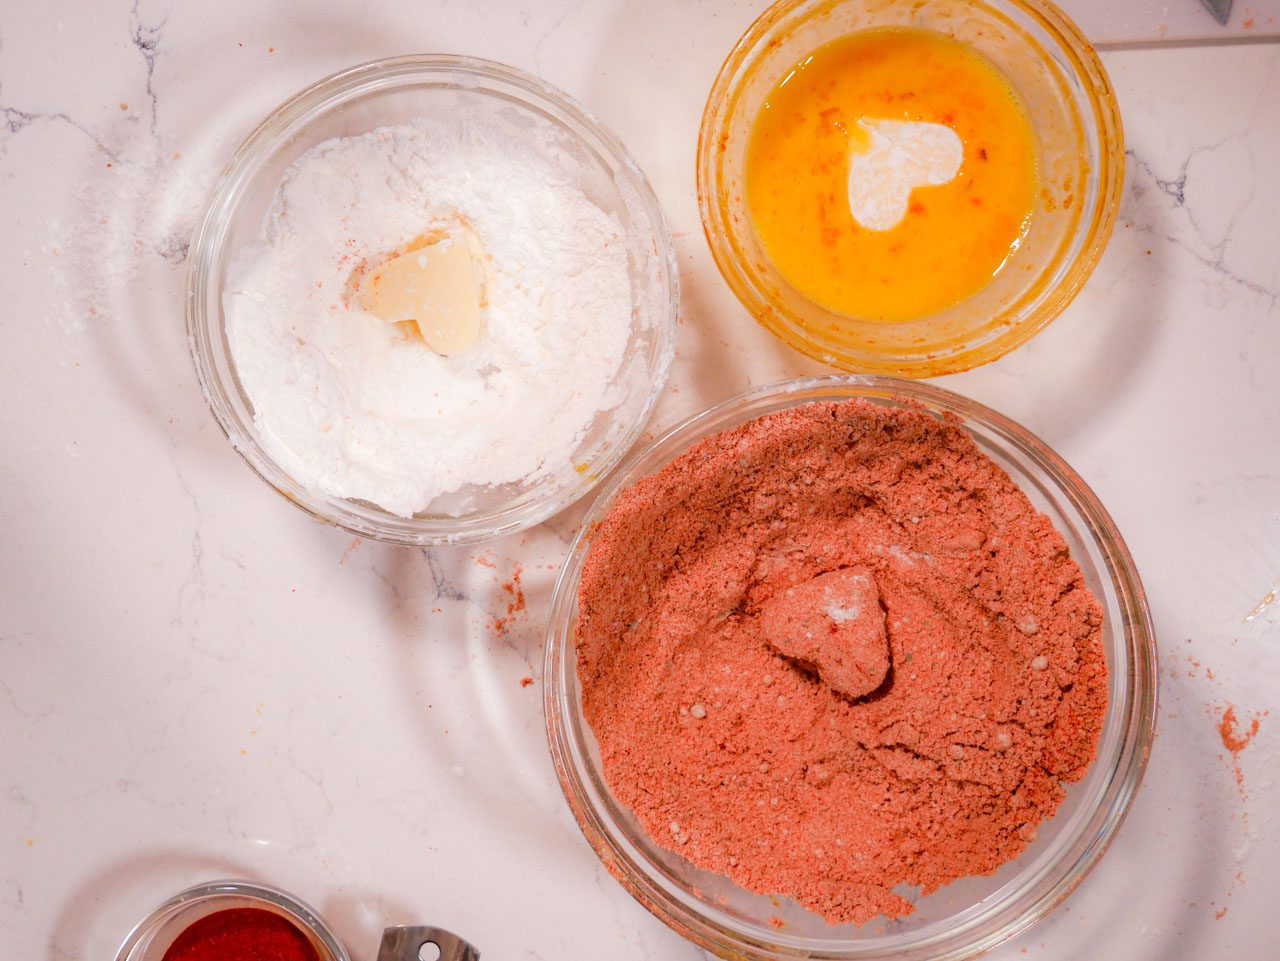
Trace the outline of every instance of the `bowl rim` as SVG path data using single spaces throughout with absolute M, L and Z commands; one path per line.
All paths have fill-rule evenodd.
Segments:
M 755 403 L 773 400 L 788 408 L 809 402 L 862 397 L 899 405 L 905 400 L 921 402 L 933 415 L 952 413 L 986 428 L 1048 478 L 1078 512 L 1106 564 L 1097 575 L 1111 582 L 1122 617 L 1115 628 L 1125 654 L 1128 708 L 1118 715 L 1122 728 L 1115 764 L 1098 793 L 1097 805 L 1082 820 L 1070 846 L 1033 881 L 1034 898 L 1021 893 L 997 916 L 962 928 L 958 941 L 954 931 L 945 931 L 910 946 L 909 958 L 933 961 L 963 961 L 983 953 L 1034 924 L 1070 895 L 1103 855 L 1127 815 L 1146 768 L 1154 735 L 1158 700 L 1158 670 L 1155 634 L 1145 593 L 1128 547 L 1096 495 L 1074 470 L 1035 434 L 985 405 L 935 385 L 875 375 L 835 374 L 785 380 L 757 386 L 686 418 L 631 455 L 600 491 L 574 537 L 554 586 L 544 654 L 544 724 L 554 768 L 575 822 L 605 867 L 641 905 L 681 935 L 716 955 L 757 961 L 804 956 L 822 960 L 885 958 L 877 946 L 804 947 L 776 946 L 762 929 L 747 935 L 719 922 L 701 907 L 688 908 L 668 895 L 654 877 L 637 867 L 629 840 L 616 838 L 587 788 L 571 729 L 568 675 L 577 671 L 570 625 L 583 564 L 593 535 L 619 494 L 706 436 L 780 408 L 736 416 Z M 649 463 L 661 451 L 662 460 Z
M 749 25 L 726 56 L 709 91 L 700 124 L 697 148 L 697 197 L 703 233 L 720 273 L 750 316 L 786 344 L 821 362 L 850 371 L 914 378 L 959 372 L 988 363 L 1019 347 L 1057 318 L 1075 298 L 1095 269 L 1113 233 L 1122 201 L 1126 159 L 1123 126 L 1116 93 L 1099 55 L 1074 21 L 1051 0 L 960 0 L 974 6 L 1008 6 L 1026 15 L 1056 43 L 1058 52 L 1083 86 L 1090 109 L 1081 123 L 1092 124 L 1100 142 L 1096 162 L 1099 183 L 1097 203 L 1088 220 L 1075 229 L 1089 240 L 1066 264 L 1064 274 L 1026 318 L 1006 326 L 974 347 L 966 344 L 953 353 L 851 351 L 818 339 L 790 319 L 786 311 L 756 289 L 758 285 L 732 251 L 734 230 L 718 209 L 721 184 L 718 143 L 734 103 L 741 73 L 754 61 L 769 31 L 806 3 L 822 10 L 851 0 L 777 0 Z
M 349 961 L 348 953 L 321 915 L 311 906 L 284 890 L 261 882 L 231 879 L 225 879 L 201 883 L 187 888 L 169 897 L 138 922 L 125 938 L 116 954 L 116 961 L 132 961 L 131 954 L 143 939 L 156 930 L 159 925 L 188 907 L 219 900 L 257 901 L 275 908 L 289 916 L 294 922 L 316 938 L 331 955 L 330 961 Z
M 679 267 L 669 224 L 652 186 L 628 149 L 612 130 L 570 95 L 529 72 L 493 60 L 456 54 L 412 54 L 377 59 L 340 70 L 313 82 L 278 105 L 240 143 L 215 180 L 193 233 L 188 253 L 184 310 L 189 348 L 202 395 L 216 423 L 242 460 L 268 485 L 311 517 L 363 537 L 409 546 L 480 543 L 536 526 L 590 492 L 625 455 L 641 434 L 665 386 L 674 356 L 680 297 Z M 205 310 L 213 271 L 231 223 L 262 161 L 287 145 L 312 120 L 369 92 L 410 86 L 476 90 L 486 80 L 516 93 L 520 104 L 561 124 L 564 116 L 572 122 L 569 132 L 595 153 L 608 157 L 652 227 L 653 263 L 666 306 L 656 318 L 648 366 L 649 390 L 634 419 L 580 480 L 515 506 L 457 516 L 424 514 L 405 519 L 373 505 L 311 491 L 295 481 L 256 441 L 256 428 L 233 414 L 228 396 L 239 389 L 227 384 L 212 357 L 215 337 L 226 337 L 220 304 L 216 312 Z

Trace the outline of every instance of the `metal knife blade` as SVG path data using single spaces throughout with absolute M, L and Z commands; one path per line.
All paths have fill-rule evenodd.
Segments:
M 1233 4 L 1233 0 L 1201 0 L 1202 4 L 1210 13 L 1219 24 L 1226 26 L 1229 20 Z

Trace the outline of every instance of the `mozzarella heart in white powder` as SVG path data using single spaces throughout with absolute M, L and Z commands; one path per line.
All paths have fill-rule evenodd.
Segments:
M 618 403 L 617 391 L 609 391 L 630 336 L 631 292 L 623 230 L 618 221 L 590 201 L 530 143 L 483 124 L 417 121 L 319 144 L 301 157 L 286 174 L 267 216 L 262 237 L 242 250 L 230 270 L 223 297 L 229 340 L 238 375 L 254 406 L 256 423 L 267 451 L 302 485 L 331 495 L 366 500 L 404 517 L 428 509 L 438 497 L 469 488 L 530 481 L 564 465 L 598 413 Z M 475 232 L 487 256 L 488 279 L 480 340 L 454 357 L 435 354 L 419 339 L 361 309 L 352 293 L 353 274 L 424 235 L 461 224 Z

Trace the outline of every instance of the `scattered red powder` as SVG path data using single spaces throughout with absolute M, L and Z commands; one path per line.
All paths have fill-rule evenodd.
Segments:
M 1243 872 L 1238 871 L 1226 892 L 1224 900 L 1229 901 L 1233 896 L 1237 887 L 1244 884 L 1244 877 Z M 1215 921 L 1219 921 L 1227 915 L 1230 906 L 1224 903 L 1214 914 Z M 1211 906 L 1217 906 L 1217 901 L 1211 901 Z
M 501 589 L 511 598 L 507 604 L 505 616 L 500 616 L 492 618 L 491 627 L 497 636 L 502 637 L 506 635 L 517 618 L 526 611 L 526 599 L 521 585 L 522 569 L 517 563 L 514 568 L 511 581 L 504 582 Z
M 534 683 L 532 676 L 528 676 L 526 675 L 520 679 L 520 683 L 521 687 L 526 687 L 530 686 Z
M 236 908 L 214 912 L 194 922 L 177 937 L 164 954 L 162 961 L 319 961 L 318 951 L 304 933 L 288 919 L 271 911 L 257 908 Z
M 504 583 L 503 589 L 512 599 L 507 608 L 508 616 L 519 612 L 523 612 L 526 608 L 526 599 L 521 585 L 522 569 L 518 564 L 514 568 L 511 581 Z
M 655 842 L 758 893 L 790 897 L 834 924 L 905 915 L 914 909 L 894 888 L 905 883 L 929 892 L 963 876 L 990 873 L 1022 851 L 1094 759 L 1107 700 L 1101 612 L 1060 534 L 962 428 L 918 410 L 851 402 L 810 404 L 761 418 L 705 440 L 622 495 L 599 528 L 584 566 L 576 640 L 585 716 L 598 739 L 606 780 Z M 881 683 L 863 697 L 833 681 L 832 666 L 844 650 L 844 667 L 868 668 L 879 623 L 887 638 L 889 662 Z M 871 578 L 877 602 L 824 606 L 831 575 L 844 570 Z M 852 606 L 872 622 L 857 636 L 848 631 Z M 826 616 L 839 630 L 810 639 Z

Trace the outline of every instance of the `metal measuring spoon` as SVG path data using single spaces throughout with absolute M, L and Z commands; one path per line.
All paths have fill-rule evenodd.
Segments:
M 419 961 L 422 948 L 431 943 L 439 950 L 438 961 L 479 961 L 480 955 L 476 948 L 450 932 L 436 927 L 417 925 L 404 925 L 385 928 L 376 961 Z

